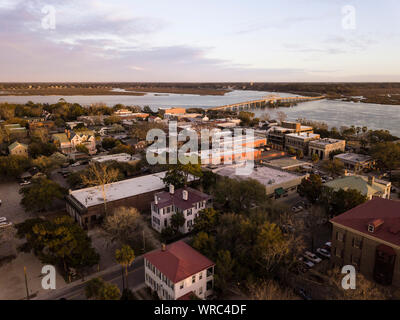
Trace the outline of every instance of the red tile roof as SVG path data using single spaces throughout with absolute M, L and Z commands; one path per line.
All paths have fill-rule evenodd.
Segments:
M 332 219 L 331 222 L 350 228 L 368 235 L 395 245 L 400 246 L 400 201 L 391 200 L 375 197 L 373 199 L 362 204 Z M 373 233 L 368 232 L 368 224 L 377 220 L 382 220 L 383 224 Z
M 215 265 L 213 262 L 201 254 L 183 241 L 179 241 L 166 246 L 166 250 L 162 251 L 161 249 L 155 250 L 144 255 L 144 258 L 154 265 L 158 270 L 174 283 L 177 283 L 203 270 Z

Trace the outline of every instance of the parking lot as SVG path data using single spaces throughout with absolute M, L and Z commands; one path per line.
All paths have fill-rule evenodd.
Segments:
M 10 182 L 0 183 L 0 198 L 2 201 L 0 208 L 0 217 L 6 217 L 8 221 L 10 221 L 15 224 L 16 223 L 21 223 L 27 219 L 36 217 L 34 213 L 25 212 L 24 208 L 20 205 L 21 197 L 19 191 L 21 187 L 18 182 Z

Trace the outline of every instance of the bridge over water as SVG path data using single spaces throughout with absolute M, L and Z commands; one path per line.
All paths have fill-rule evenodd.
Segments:
M 239 111 L 251 109 L 264 106 L 273 105 L 277 103 L 294 103 L 310 101 L 324 99 L 326 96 L 310 97 L 282 97 L 273 95 L 269 95 L 260 99 L 232 104 L 217 107 L 213 107 L 206 110 L 213 111 Z

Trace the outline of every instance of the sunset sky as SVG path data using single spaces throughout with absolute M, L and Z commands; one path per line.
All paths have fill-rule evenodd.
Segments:
M 88 0 L 43 1 L 39 0 L 0 0 L 0 81 L 180 81 L 400 81 L 400 2 L 396 0 L 371 1 L 367 0 L 352 1 L 290 0 L 271 1 L 265 0 L 204 0 L 200 1 L 180 0 L 149 0 L 145 1 L 127 0 L 98 1 Z M 355 7 L 354 16 L 346 10 L 348 5 Z

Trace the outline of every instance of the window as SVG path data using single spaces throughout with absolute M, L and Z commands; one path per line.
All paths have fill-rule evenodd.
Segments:
M 362 247 L 362 239 L 353 238 L 352 245 L 355 248 L 361 249 Z
M 201 272 L 199 275 L 199 280 L 201 280 L 203 276 L 203 274 Z
M 344 233 L 340 232 L 337 232 L 336 235 L 336 240 L 343 242 L 344 240 Z
M 335 255 L 340 258 L 342 258 L 343 254 L 343 250 L 336 247 L 335 250 Z
M 203 292 L 203 287 L 200 287 L 199 290 L 199 294 L 200 296 Z
M 213 267 L 211 267 L 207 269 L 207 277 L 208 277 L 212 275 L 213 275 Z
M 193 277 L 192 275 L 192 283 L 195 283 L 196 279 L 196 278 L 195 274 Z
M 180 284 L 180 289 L 183 289 L 184 288 L 184 284 L 183 280 Z
M 187 216 L 191 215 L 192 213 L 192 209 L 188 209 L 187 212 Z

